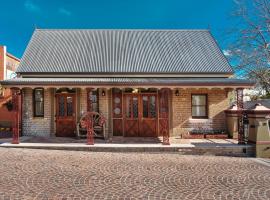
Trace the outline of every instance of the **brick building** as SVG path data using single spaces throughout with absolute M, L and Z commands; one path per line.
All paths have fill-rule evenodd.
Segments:
M 13 55 L 7 52 L 7 50 L 6 46 L 0 46 L 0 80 L 3 80 L 10 79 L 15 76 L 14 75 L 14 74 L 20 62 L 20 60 Z M 10 96 L 10 91 L 6 90 L 8 91 L 1 90 L 0 93 L 0 97 L 4 97 Z
M 7 52 L 7 50 L 6 46 L 0 46 L 0 80 L 6 80 L 11 78 L 15 76 L 15 72 L 20 62 L 20 60 L 11 54 Z M 11 126 L 12 116 L 13 115 L 9 112 L 4 104 L 11 99 L 11 91 L 8 89 L 4 90 L 0 84 L 0 129 L 6 127 Z
M 2 85 L 7 88 L 15 88 L 20 91 L 22 98 L 22 135 L 55 136 L 71 137 L 76 135 L 76 125 L 85 111 L 96 111 L 106 118 L 104 135 L 106 139 L 116 136 L 157 137 L 167 133 L 171 136 L 189 137 L 192 131 L 212 131 L 221 132 L 226 130 L 224 111 L 229 107 L 228 93 L 253 87 L 254 83 L 246 80 L 232 78 L 233 71 L 211 34 L 208 30 L 47 30 L 37 29 L 34 33 L 24 54 L 21 62 L 17 70 L 18 75 L 16 79 L 2 81 Z

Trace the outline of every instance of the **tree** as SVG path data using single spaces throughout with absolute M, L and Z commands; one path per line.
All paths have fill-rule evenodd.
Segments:
M 234 0 L 236 4 L 236 7 L 233 13 L 233 18 L 236 19 L 236 26 L 230 30 L 231 41 L 231 45 L 229 47 L 229 51 L 231 62 L 235 64 L 234 68 L 238 76 L 243 76 L 252 80 L 256 80 L 257 84 L 257 88 L 265 92 L 266 96 L 270 96 L 270 0 Z

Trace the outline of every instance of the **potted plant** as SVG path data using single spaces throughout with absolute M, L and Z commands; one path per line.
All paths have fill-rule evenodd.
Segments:
M 202 131 L 200 130 L 193 130 L 188 132 L 190 133 L 185 137 L 188 139 L 203 139 L 204 137 L 204 135 Z

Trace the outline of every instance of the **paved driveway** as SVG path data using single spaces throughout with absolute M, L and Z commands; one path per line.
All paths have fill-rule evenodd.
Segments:
M 110 153 L 72 152 L 65 151 L 18 149 L 10 149 L 0 148 L 0 199 L 117 199 L 264 199 L 262 200 L 270 199 L 270 167 L 246 158 L 215 157 L 211 156 L 183 156 L 176 154 Z

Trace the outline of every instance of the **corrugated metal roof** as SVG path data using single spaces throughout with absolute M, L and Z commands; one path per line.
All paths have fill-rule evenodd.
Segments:
M 111 85 L 115 86 L 120 85 L 162 85 L 167 86 L 171 85 L 180 86 L 209 86 L 207 85 L 214 86 L 253 86 L 254 82 L 247 80 L 240 79 L 218 78 L 56 78 L 14 78 L 16 79 L 11 79 L 3 81 L 0 81 L 1 84 L 6 85 L 65 85 L 83 85 L 81 86 L 90 85 Z
M 17 71 L 21 73 L 26 72 L 62 72 L 115 73 L 233 73 L 232 69 L 212 36 L 208 30 L 90 30 L 58 30 L 36 29 L 27 47 Z

